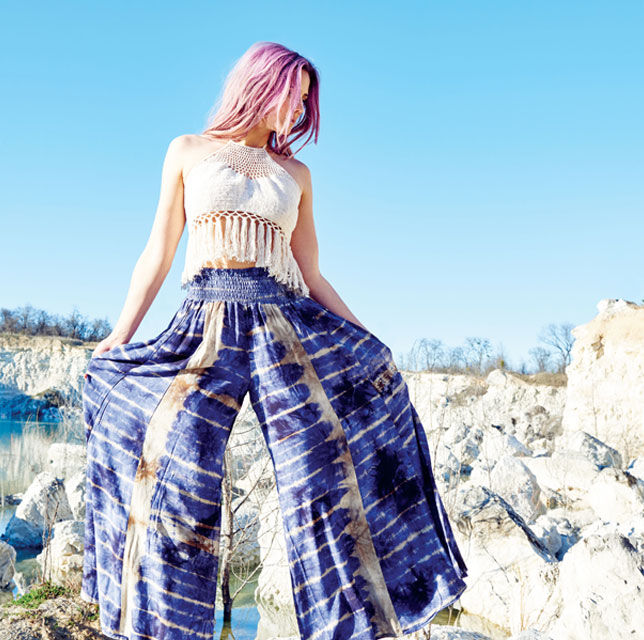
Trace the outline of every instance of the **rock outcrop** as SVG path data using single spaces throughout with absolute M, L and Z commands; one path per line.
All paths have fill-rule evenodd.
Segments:
M 0 332 L 0 419 L 22 420 L 35 419 L 54 422 L 60 419 L 59 407 L 64 406 L 79 406 L 81 401 L 83 377 L 92 349 L 82 341 L 52 336 L 30 336 Z
M 575 340 L 571 354 L 572 360 L 566 371 L 568 376 L 568 391 L 562 419 L 563 433 L 583 431 L 616 450 L 626 463 L 644 455 L 644 306 L 623 300 L 606 299 L 597 304 L 599 313 L 588 323 L 575 327 L 572 332 Z

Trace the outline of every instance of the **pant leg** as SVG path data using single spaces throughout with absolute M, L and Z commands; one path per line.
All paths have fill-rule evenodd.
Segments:
M 130 484 L 135 473 L 142 439 L 147 427 L 148 419 L 177 371 L 172 362 L 175 351 L 162 349 L 165 343 L 174 340 L 184 325 L 189 327 L 192 318 L 186 305 L 182 305 L 163 332 L 151 340 L 123 344 L 90 359 L 86 370 L 82 394 L 84 430 L 87 445 L 86 502 L 84 540 L 84 560 L 81 596 L 86 601 L 103 604 L 101 609 L 109 612 L 105 625 L 108 630 L 114 628 L 118 609 L 119 578 L 113 579 L 119 573 L 119 534 L 127 525 Z M 105 408 L 109 408 L 104 430 L 101 421 Z
M 427 497 L 430 481 L 421 464 L 430 459 L 426 441 L 419 439 L 407 388 L 393 361 L 391 350 L 376 336 L 334 314 L 310 298 L 303 297 L 288 303 L 263 305 L 255 324 L 264 330 L 255 332 L 251 363 L 251 398 L 275 465 L 277 488 L 282 512 L 298 624 L 302 640 L 346 640 L 359 637 L 366 640 L 399 635 L 420 629 L 464 591 L 464 566 L 454 561 L 455 546 L 444 545 L 446 535 Z
M 211 639 L 213 634 L 221 509 L 220 505 L 223 456 L 232 425 L 240 409 L 249 384 L 248 358 L 234 305 L 221 301 L 209 302 L 186 300 L 169 328 L 154 341 L 123 346 L 105 353 L 89 366 L 86 417 L 88 436 L 88 501 L 91 505 L 86 540 L 92 550 L 85 555 L 84 592 L 100 601 L 102 632 L 115 638 Z

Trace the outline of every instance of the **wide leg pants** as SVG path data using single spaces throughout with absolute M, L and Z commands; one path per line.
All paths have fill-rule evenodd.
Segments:
M 297 620 L 302 640 L 371 640 L 398 636 L 420 629 L 464 591 L 467 572 L 434 481 L 426 436 L 389 348 L 372 333 L 334 313 L 310 297 L 297 295 L 275 280 L 263 266 L 240 269 L 206 268 L 191 282 L 185 298 L 166 329 L 151 340 L 120 345 L 91 359 L 84 378 L 83 403 L 87 449 L 86 514 L 82 599 L 100 604 L 100 623 L 106 636 L 123 639 L 210 640 L 214 634 L 223 458 L 231 428 L 248 391 L 272 460 L 282 516 Z

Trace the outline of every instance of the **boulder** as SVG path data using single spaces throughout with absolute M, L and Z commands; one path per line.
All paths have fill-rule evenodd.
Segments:
M 60 521 L 71 519 L 73 516 L 66 493 L 63 480 L 46 471 L 38 474 L 25 492 L 20 503 L 8 523 L 5 530 L 0 539 L 17 548 L 39 546 L 43 545 L 53 524 Z
M 78 520 L 67 520 L 56 523 L 53 527 L 52 535 L 44 549 L 36 556 L 41 568 L 44 578 L 62 586 L 69 586 L 80 590 L 83 570 L 84 532 L 84 521 Z
M 6 589 L 10 587 L 15 571 L 15 567 L 17 554 L 15 548 L 8 543 L 0 541 L 0 589 Z

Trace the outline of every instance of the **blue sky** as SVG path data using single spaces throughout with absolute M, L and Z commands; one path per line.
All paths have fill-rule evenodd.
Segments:
M 147 240 L 158 201 L 161 167 L 168 142 L 180 133 L 200 133 L 230 67 L 254 41 L 278 41 L 310 58 L 321 74 L 321 125 L 319 141 L 297 154 L 311 169 L 321 270 L 359 320 L 400 355 L 419 338 L 438 338 L 453 348 L 470 336 L 487 338 L 518 366 L 548 323 L 591 321 L 601 298 L 644 299 L 643 43 L 644 5 L 640 2 L 424 2 L 246 3 L 156 1 L 135 3 L 4 3 L 1 24 L 2 122 L 0 167 L 3 183 L 0 306 L 11 308 L 27 304 L 65 315 L 75 308 L 90 318 L 105 317 L 114 325 L 124 302 L 134 265 Z M 186 244 L 186 228 L 169 275 L 132 340 L 148 339 L 164 329 L 181 302 L 180 277 Z

